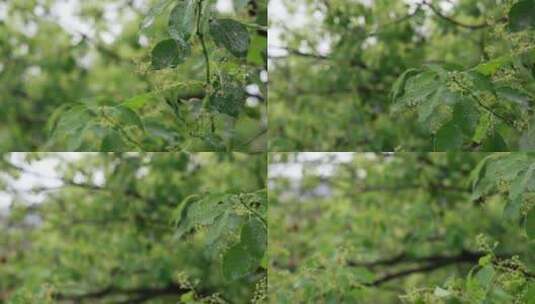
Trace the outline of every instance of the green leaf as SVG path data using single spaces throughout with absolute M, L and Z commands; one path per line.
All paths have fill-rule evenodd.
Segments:
M 522 151 L 531 151 L 535 150 L 535 126 L 532 122 L 530 127 L 525 131 L 524 131 L 519 140 L 519 150 Z
M 169 39 L 160 42 L 153 48 L 152 53 L 152 68 L 156 70 L 167 68 L 172 68 L 184 62 L 185 58 L 190 55 L 191 51 L 190 45 L 184 41 Z
M 134 96 L 124 101 L 121 105 L 132 110 L 138 110 L 145 106 L 146 104 L 155 102 L 157 100 L 156 96 L 152 93 L 144 93 L 146 94 L 142 94 Z
M 196 0 L 187 0 L 180 2 L 175 6 L 171 12 L 169 19 L 168 26 L 168 30 L 171 37 L 176 40 L 187 42 L 190 38 L 194 30 L 195 26 L 195 10 L 197 2 Z
M 105 115 L 109 116 L 116 125 L 122 127 L 128 127 L 132 126 L 144 130 L 144 125 L 142 121 L 136 112 L 127 107 L 120 105 L 113 107 L 103 107 L 102 110 Z
M 478 282 L 480 286 L 487 290 L 491 287 L 492 281 L 494 277 L 495 273 L 493 266 L 489 265 L 480 269 L 476 274 L 474 278 Z
M 248 222 L 246 222 L 242 228 L 240 240 L 243 247 L 254 257 L 258 259 L 262 258 L 265 252 L 267 245 L 267 232 L 265 227 L 263 223 L 259 220 L 255 218 L 250 218 Z
M 535 207 L 532 207 L 528 213 L 526 217 L 525 229 L 527 236 L 531 239 L 535 239 Z
M 216 44 L 225 48 L 232 54 L 237 57 L 244 57 L 247 55 L 250 43 L 249 33 L 246 27 L 239 22 L 232 19 L 215 19 L 210 21 L 209 26 L 209 31 Z
M 486 62 L 481 63 L 473 69 L 476 71 L 484 75 L 488 76 L 492 76 L 502 67 L 512 62 L 512 59 L 510 55 L 504 55 Z
M 442 127 L 436 134 L 435 145 L 435 151 L 443 151 L 458 150 L 462 146 L 463 142 L 462 132 L 460 128 L 455 124 L 450 122 Z
M 258 35 L 254 35 L 252 38 L 251 45 L 247 57 L 247 61 L 258 66 L 265 65 L 267 60 L 267 37 L 262 36 Z
M 108 128 L 102 140 L 101 146 L 100 147 L 100 151 L 107 152 L 129 151 L 128 146 L 123 140 L 121 135 L 115 130 L 111 128 Z
M 460 96 L 458 94 L 450 92 L 445 86 L 438 87 L 436 92 L 425 101 L 419 104 L 418 109 L 418 121 L 422 124 L 432 133 L 437 132 L 444 124 L 452 119 L 452 107 L 460 100 Z
M 200 225 L 201 226 L 210 225 L 214 223 L 215 219 L 226 211 L 232 203 L 231 199 L 232 195 L 228 194 L 213 193 L 207 195 L 201 199 L 196 201 L 194 200 L 189 200 L 182 206 L 180 206 L 180 210 L 175 216 L 180 215 L 180 219 L 178 222 L 178 227 L 177 234 L 179 238 L 196 226 Z
M 163 11 L 174 1 L 172 0 L 160 0 L 153 6 L 151 8 L 145 17 L 141 24 L 141 29 L 143 29 L 149 27 L 154 21 L 157 16 L 163 13 Z
M 514 5 L 510 10 L 508 16 L 508 29 L 513 32 L 521 31 L 526 30 L 535 29 L 535 0 L 521 0 Z
M 251 257 L 245 248 L 238 244 L 232 247 L 225 252 L 223 256 L 222 263 L 222 270 L 224 277 L 228 280 L 232 281 L 240 278 L 246 275 L 250 272 L 252 263 Z
M 408 69 L 399 76 L 392 87 L 391 96 L 393 102 L 394 102 L 400 97 L 404 94 L 405 86 L 408 79 L 413 76 L 419 73 L 420 71 L 416 69 Z
M 504 152 L 509 150 L 505 141 L 498 131 L 495 130 L 483 143 L 483 145 L 481 149 L 481 151 L 492 152 Z
M 503 214 L 504 219 L 513 223 L 517 222 L 521 215 L 522 200 L 522 196 L 516 196 L 508 201 L 504 209 Z
M 480 117 L 480 113 L 476 104 L 470 99 L 464 98 L 455 104 L 453 111 L 453 115 L 452 122 L 458 126 L 466 137 L 472 138 L 474 134 L 478 124 Z
M 223 79 L 223 83 L 218 87 L 217 86 L 215 90 L 211 96 L 209 97 L 208 104 L 212 109 L 216 111 L 230 116 L 236 118 L 240 115 L 239 114 L 245 103 L 245 93 L 243 89 L 241 84 L 236 81 L 227 77 L 227 79 Z

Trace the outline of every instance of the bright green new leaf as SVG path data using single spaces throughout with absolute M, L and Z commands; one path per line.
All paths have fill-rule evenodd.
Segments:
M 232 54 L 237 57 L 246 57 L 249 48 L 250 42 L 249 32 L 245 26 L 239 22 L 232 19 L 215 19 L 210 21 L 209 26 L 209 31 L 216 44 L 225 48 Z

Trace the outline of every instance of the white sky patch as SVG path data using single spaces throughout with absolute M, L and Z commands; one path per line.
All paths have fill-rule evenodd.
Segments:
M 32 161 L 29 163 L 24 160 L 26 153 L 11 153 L 9 161 L 15 165 L 24 169 L 26 171 L 21 173 L 19 178 L 14 179 L 9 176 L 5 175 L 0 172 L 0 177 L 7 185 L 11 191 L 8 192 L 0 190 L 0 213 L 6 211 L 16 196 L 25 201 L 31 204 L 40 203 L 46 198 L 46 192 L 34 193 L 31 190 L 35 188 L 55 188 L 63 185 L 58 172 L 58 167 L 66 163 L 80 159 L 85 153 L 66 152 L 68 153 L 55 153 L 40 160 L 36 161 Z M 103 174 L 101 179 L 103 183 Z M 99 177 L 94 180 L 98 181 Z

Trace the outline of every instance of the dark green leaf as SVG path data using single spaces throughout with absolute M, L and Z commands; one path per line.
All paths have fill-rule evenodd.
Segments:
M 462 146 L 463 142 L 462 132 L 460 128 L 455 124 L 450 122 L 442 127 L 436 134 L 435 151 L 441 151 L 458 150 Z
M 499 152 L 508 151 L 508 148 L 506 143 L 502 136 L 497 132 L 499 131 L 495 131 L 485 140 L 481 149 L 482 151 L 493 152 Z
M 209 106 L 215 110 L 221 113 L 237 118 L 245 102 L 245 93 L 241 85 L 237 82 L 231 79 L 223 79 L 224 82 L 219 86 L 209 98 Z
M 532 29 L 535 29 L 535 0 L 521 0 L 514 5 L 510 10 L 508 16 L 509 23 L 508 24 L 508 29 L 513 32 Z
M 195 9 L 197 4 L 197 0 L 186 0 L 178 3 L 173 9 L 169 18 L 168 30 L 171 37 L 176 40 L 187 42 L 190 38 L 194 30 L 195 26 Z
M 226 251 L 223 256 L 222 265 L 222 270 L 224 277 L 228 280 L 235 280 L 240 278 L 246 275 L 250 272 L 252 263 L 251 257 L 245 248 L 243 248 L 239 243 Z
M 267 232 L 263 223 L 259 220 L 255 218 L 251 218 L 248 222 L 244 224 L 241 233 L 241 243 L 244 248 L 253 256 L 258 259 L 262 258 L 266 249 L 267 243 Z
M 535 207 L 532 207 L 528 213 L 526 219 L 525 229 L 527 236 L 531 239 L 535 239 Z
M 249 32 L 245 26 L 239 22 L 232 19 L 215 19 L 210 21 L 209 28 L 210 35 L 211 35 L 217 45 L 225 47 L 230 53 L 237 57 L 246 57 L 249 48 L 250 42 Z
M 186 57 L 190 55 L 191 51 L 189 44 L 185 42 L 178 40 L 169 39 L 160 42 L 153 48 L 152 53 L 152 68 L 156 70 L 167 68 L 171 68 L 175 67 L 183 62 Z

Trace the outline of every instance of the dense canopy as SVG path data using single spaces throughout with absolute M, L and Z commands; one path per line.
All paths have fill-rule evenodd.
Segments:
M 5 151 L 251 151 L 265 151 L 267 70 L 266 65 L 267 32 L 266 28 L 267 12 L 265 0 L 252 1 L 210 0 L 91 0 L 15 0 L 0 2 L 0 150 Z M 219 20 L 232 20 L 237 26 L 237 31 L 221 31 L 216 24 Z M 219 43 L 225 33 L 237 36 L 226 43 Z M 239 54 L 233 51 L 234 45 L 239 45 Z
M 535 102 L 535 0 L 341 0 L 327 1 L 317 0 L 283 1 L 288 12 L 274 9 L 270 33 L 270 87 L 270 151 L 438 151 L 455 150 L 478 151 L 505 151 L 532 150 L 535 146 L 533 109 Z
M 265 155 L 198 153 L 112 154 L 26 154 L 2 154 L 0 182 L 0 303 L 26 304 L 45 303 L 261 303 L 266 295 L 266 218 L 267 202 L 265 190 L 266 162 Z
M 535 203 L 535 156 L 519 153 L 512 154 L 444 153 L 423 154 L 415 153 L 379 154 L 365 153 L 337 155 L 326 153 L 275 153 L 270 156 L 269 263 L 269 298 L 271 303 L 401 303 L 436 304 L 449 303 L 532 303 L 535 299 Z M 292 168 L 290 173 L 281 167 Z

